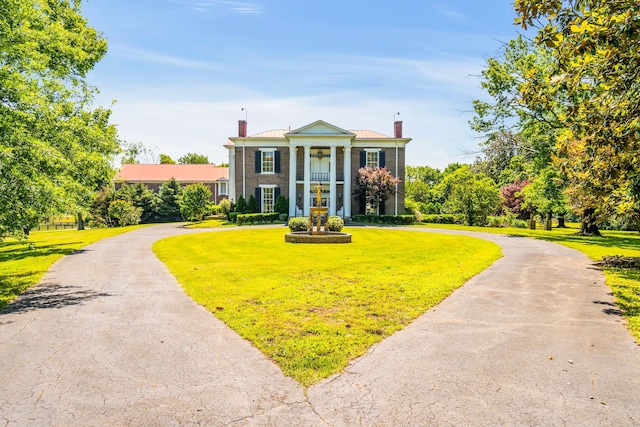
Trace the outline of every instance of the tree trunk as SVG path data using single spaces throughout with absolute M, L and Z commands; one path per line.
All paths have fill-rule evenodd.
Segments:
M 549 231 L 552 230 L 552 213 L 550 212 L 549 211 L 546 215 L 545 226 L 545 230 Z
M 82 215 L 83 214 L 79 213 L 77 215 L 78 230 L 84 230 L 84 224 L 83 220 Z
M 596 218 L 595 209 L 589 208 L 584 211 L 582 216 L 581 227 L 579 234 L 587 236 L 602 236 L 599 230 L 596 222 Z
M 567 228 L 566 224 L 565 223 L 565 219 L 564 215 L 559 215 L 558 218 L 558 224 L 556 228 Z

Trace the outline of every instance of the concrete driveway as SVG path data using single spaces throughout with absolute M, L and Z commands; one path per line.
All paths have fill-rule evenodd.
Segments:
M 439 426 L 443 425 L 604 426 L 640 425 L 640 349 L 630 336 L 600 273 L 582 253 L 544 241 L 480 233 L 462 233 L 492 240 L 502 246 L 505 256 L 405 329 L 382 341 L 341 373 L 306 390 L 286 376 L 262 354 L 185 295 L 176 281 L 150 250 L 153 241 L 168 236 L 195 232 L 170 224 L 141 229 L 95 243 L 53 265 L 43 281 L 0 313 L 0 425 L 17 426 L 265 426 Z

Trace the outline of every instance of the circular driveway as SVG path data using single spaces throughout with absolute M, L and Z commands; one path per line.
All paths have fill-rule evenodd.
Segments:
M 549 242 L 491 234 L 440 230 L 436 232 L 463 234 L 494 241 L 501 246 L 505 256 L 403 330 L 377 344 L 342 373 L 306 389 L 283 375 L 275 364 L 187 296 L 151 250 L 152 242 L 168 236 L 204 231 L 169 224 L 143 228 L 92 244 L 54 264 L 41 282 L 0 313 L 0 426 L 97 426 L 272 425 L 276 426 L 515 425 L 640 425 L 640 349 L 629 334 L 601 274 L 582 253 Z M 437 231 L 411 228 L 413 232 Z M 214 232 L 234 232 L 225 228 Z

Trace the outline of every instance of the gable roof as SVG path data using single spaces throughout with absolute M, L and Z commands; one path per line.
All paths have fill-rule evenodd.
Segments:
M 369 130 L 345 130 L 326 122 L 322 120 L 317 121 L 294 130 L 282 129 L 275 129 L 269 130 L 248 136 L 244 139 L 260 139 L 264 138 L 275 139 L 284 139 L 290 135 L 305 135 L 309 134 L 314 135 L 337 135 L 354 136 L 355 139 L 395 139 L 390 136 Z M 234 145 L 233 140 L 242 139 L 238 137 L 233 137 L 224 145 Z
M 115 181 L 164 182 L 173 178 L 179 182 L 204 182 L 227 181 L 229 178 L 229 167 L 217 167 L 212 164 L 124 164 L 114 178 Z

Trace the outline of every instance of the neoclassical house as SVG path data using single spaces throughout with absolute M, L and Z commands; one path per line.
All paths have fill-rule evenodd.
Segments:
M 247 199 L 254 194 L 262 212 L 271 212 L 279 194 L 289 198 L 289 216 L 306 216 L 317 201 L 315 188 L 319 183 L 322 187 L 321 203 L 329 208 L 329 214 L 349 218 L 354 214 L 365 213 L 367 207 L 351 195 L 359 167 L 385 167 L 395 176 L 403 179 L 405 174 L 405 147 L 412 139 L 402 137 L 402 121 L 394 122 L 394 137 L 367 130 L 348 131 L 321 120 L 312 123 L 295 130 L 277 129 L 247 136 L 247 122 L 240 119 L 238 136 L 230 138 L 225 146 L 229 151 L 229 198 L 236 202 L 241 194 Z M 404 181 L 397 185 L 397 193 L 378 209 L 380 214 L 404 214 Z

